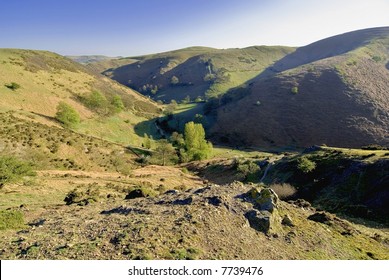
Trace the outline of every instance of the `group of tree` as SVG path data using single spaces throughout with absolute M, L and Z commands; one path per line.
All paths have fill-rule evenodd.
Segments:
M 114 95 L 108 100 L 106 96 L 101 93 L 97 91 L 93 91 L 87 95 L 79 98 L 85 106 L 99 114 L 110 115 L 114 114 L 119 113 L 125 109 L 125 106 L 122 99 L 120 95 Z M 55 117 L 64 127 L 70 128 L 74 128 L 80 121 L 80 116 L 76 109 L 67 103 L 61 101 L 57 106 L 56 110 L 57 110 Z
M 184 135 L 177 132 L 173 132 L 169 140 L 169 141 L 165 139 L 158 141 L 155 151 L 152 158 L 157 164 L 166 165 L 181 162 L 187 162 L 195 160 L 204 160 L 210 156 L 213 148 L 212 143 L 205 139 L 205 131 L 201 123 L 189 122 L 185 124 Z
M 108 99 L 105 95 L 98 91 L 95 90 L 87 95 L 80 97 L 80 101 L 87 107 L 93 111 L 103 115 L 110 115 L 114 114 L 119 113 L 125 109 L 124 104 L 120 95 L 113 95 Z

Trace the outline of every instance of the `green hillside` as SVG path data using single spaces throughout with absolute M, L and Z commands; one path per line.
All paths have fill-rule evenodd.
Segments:
M 160 109 L 156 104 L 134 91 L 125 87 L 66 58 L 50 52 L 8 49 L 0 49 L 0 111 L 7 111 L 12 110 L 18 113 L 27 113 L 35 116 L 36 120 L 43 123 L 53 125 L 60 125 L 53 118 L 56 113 L 57 104 L 62 101 L 73 107 L 81 117 L 81 124 L 73 129 L 78 131 L 126 144 L 140 145 L 142 139 L 132 130 L 135 124 L 156 116 L 160 113 Z M 102 98 L 101 104 L 93 104 L 90 100 L 92 93 Z M 121 100 L 123 107 L 117 110 L 114 107 L 114 99 Z M 153 134 L 152 128 L 145 127 L 145 132 Z M 116 126 L 115 133 L 106 133 L 111 130 L 113 126 Z
M 246 82 L 255 77 L 272 64 L 294 50 L 294 48 L 282 47 L 257 46 L 241 49 L 216 49 L 201 47 L 193 47 L 164 53 L 113 60 L 100 64 L 90 63 L 88 67 L 102 70 L 102 65 L 106 67 L 105 71 L 102 71 L 105 75 L 144 94 L 149 96 L 155 100 L 161 100 L 165 102 L 172 100 L 180 101 L 189 96 L 192 101 L 197 98 L 206 99 L 224 94 L 230 89 Z

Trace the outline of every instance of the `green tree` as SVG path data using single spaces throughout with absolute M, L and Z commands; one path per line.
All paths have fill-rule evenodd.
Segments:
M 193 122 L 189 122 L 185 124 L 184 134 L 185 146 L 187 152 L 189 156 L 192 160 L 200 160 L 208 158 L 212 150 L 212 144 L 206 141 L 205 136 L 205 131 L 202 124 Z
M 125 107 L 123 103 L 122 99 L 120 95 L 114 95 L 112 99 L 111 104 L 113 106 L 113 110 L 115 113 L 119 113 L 125 109 Z
M 79 123 L 80 121 L 80 117 L 77 111 L 72 107 L 66 103 L 64 102 L 60 102 L 57 107 L 57 111 L 55 117 L 58 121 L 62 123 L 65 127 L 69 127 L 67 128 L 73 127 Z
M 92 91 L 87 97 L 85 101 L 86 107 L 87 105 L 90 109 L 98 111 L 102 109 L 106 109 L 107 107 L 108 102 L 106 98 L 103 94 L 98 91 Z
M 143 146 L 147 149 L 151 149 L 151 140 L 146 132 L 145 134 L 144 132 L 144 139 Z
M 153 158 L 160 164 L 164 166 L 169 164 L 176 163 L 178 159 L 176 152 L 174 148 L 171 143 L 170 143 L 165 139 L 163 139 L 159 141 L 156 149 L 153 155 Z
M 173 132 L 170 138 L 170 142 L 176 147 L 180 149 L 185 147 L 185 141 L 183 135 L 177 132 Z
M 22 180 L 24 176 L 34 176 L 36 175 L 35 171 L 33 171 L 31 164 L 19 160 L 13 157 L 9 156 L 1 156 L 0 159 L 0 188 L 1 188 L 7 183 L 11 183 L 16 182 Z

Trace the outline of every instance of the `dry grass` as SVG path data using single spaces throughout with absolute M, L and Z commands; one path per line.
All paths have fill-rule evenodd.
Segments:
M 286 200 L 291 198 L 295 195 L 297 191 L 296 188 L 291 185 L 287 183 L 283 183 L 281 184 L 272 184 L 268 187 L 271 188 L 276 193 L 281 200 Z

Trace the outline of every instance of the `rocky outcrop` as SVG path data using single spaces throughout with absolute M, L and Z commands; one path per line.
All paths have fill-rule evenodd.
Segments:
M 273 190 L 269 188 L 264 188 L 259 191 L 257 188 L 252 188 L 247 194 L 248 200 L 252 202 L 254 209 L 249 211 L 245 213 L 245 216 L 249 222 L 250 226 L 255 229 L 259 231 L 263 232 L 267 234 L 277 232 L 281 224 L 281 218 L 277 210 L 279 201 L 277 194 Z

